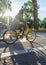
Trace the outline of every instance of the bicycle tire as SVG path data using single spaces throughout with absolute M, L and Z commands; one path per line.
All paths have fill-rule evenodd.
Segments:
M 33 42 L 36 38 L 36 32 L 32 30 L 31 30 L 27 33 L 26 38 L 29 42 Z M 30 37 L 30 38 L 29 39 L 29 37 Z
M 15 35 L 14 36 L 11 36 L 11 38 L 8 37 L 8 34 L 10 35 L 12 35 L 11 33 L 13 33 L 14 32 L 15 34 L 17 33 L 15 31 L 12 31 L 11 30 L 9 31 L 9 30 L 6 30 L 3 35 L 3 38 L 5 43 L 9 44 L 10 45 L 10 44 L 14 44 L 17 41 L 17 36 Z M 13 39 L 13 38 L 15 38 Z M 9 33 L 8 33 L 9 32 Z

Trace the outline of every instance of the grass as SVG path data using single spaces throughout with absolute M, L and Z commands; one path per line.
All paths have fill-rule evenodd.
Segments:
M 42 32 L 46 32 L 46 28 L 39 28 L 34 30 L 37 30 L 35 31 Z
M 38 30 L 42 32 L 46 32 L 46 28 L 39 28 Z

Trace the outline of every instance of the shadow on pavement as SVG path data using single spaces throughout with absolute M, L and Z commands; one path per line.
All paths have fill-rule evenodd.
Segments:
M 46 53 L 42 52 L 44 51 L 38 50 L 40 51 L 35 50 L 35 52 L 33 52 L 25 54 L 16 55 L 15 57 L 15 55 L 7 58 L 2 59 L 4 60 L 3 65 L 8 65 L 6 64 L 11 65 L 46 65 Z M 34 47 L 33 43 L 30 42 L 32 48 L 34 48 Z M 21 45 L 23 49 L 25 48 Z M 8 49 L 11 51 L 11 48 Z M 42 46 L 42 45 L 41 44 L 41 46 Z M 14 52 L 13 51 L 13 53 L 14 53 Z
M 7 43 L 1 42 L 3 44 L 0 44 L 0 50 L 2 47 L 3 50 L 2 53 L 14 51 L 13 52 L 16 50 L 24 50 L 24 48 L 20 41 L 13 44 L 9 45 L 5 44 Z M 7 49 L 8 47 L 8 51 Z M 3 49 L 3 48 L 4 48 L 5 49 Z
M 10 57 L 10 59 L 5 58 L 4 61 L 3 65 L 8 65 L 6 64 L 13 65 L 46 65 L 46 58 L 43 54 L 42 56 L 43 53 L 41 51 L 36 53 L 39 53 L 37 54 L 34 52 L 26 54 L 23 54 L 15 56 Z M 7 61 L 6 62 L 6 60 L 7 60 Z
M 43 47 L 46 45 L 35 42 L 28 42 L 30 43 L 32 48 L 36 48 L 35 47 L 36 44 L 38 48 L 38 46 L 44 48 L 45 51 L 46 49 Z

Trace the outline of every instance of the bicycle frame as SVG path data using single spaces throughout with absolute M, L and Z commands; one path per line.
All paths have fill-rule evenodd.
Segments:
M 30 28 L 27 26 L 25 26 L 23 30 L 19 29 L 14 31 L 18 34 L 16 34 L 17 38 L 17 39 L 22 38 L 25 36 L 26 37 L 28 33 L 32 28 Z
M 21 39 L 25 36 L 28 41 L 30 41 L 31 38 L 31 41 L 34 41 L 36 37 L 36 35 L 34 31 L 32 31 L 32 27 L 31 29 L 27 24 L 26 26 L 21 29 L 21 28 L 18 29 L 14 31 L 9 30 L 4 33 L 3 38 L 6 43 L 13 43 L 19 39 L 20 38 Z M 7 38 L 8 34 L 10 38 L 9 37 L 7 41 Z M 6 39 L 5 37 L 6 34 Z M 33 36 L 34 34 L 34 38 Z M 23 28 L 24 28 L 24 29 L 23 30 Z M 11 32 L 11 33 L 10 34 L 10 32 Z M 13 38 L 14 38 L 14 39 L 13 40 Z M 29 38 L 30 38 L 30 39 L 29 40 Z M 8 42 L 8 40 L 9 40 L 9 41 Z

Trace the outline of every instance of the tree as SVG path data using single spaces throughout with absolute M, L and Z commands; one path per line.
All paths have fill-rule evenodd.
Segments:
M 28 1 L 27 3 L 24 3 L 23 8 L 24 14 L 23 18 L 25 19 L 29 19 L 33 18 L 33 14 L 34 8 L 32 1 Z
M 46 29 L 46 18 L 44 18 L 42 22 L 42 24 Z
M 37 0 L 32 0 L 34 7 L 34 27 L 37 28 L 38 28 L 38 22 L 37 24 L 38 20 L 38 9 Z
M 38 24 L 38 27 L 42 27 L 41 26 L 42 21 L 38 18 L 38 22 L 37 20 Z
M 9 0 L 0 0 L 0 13 L 2 13 L 2 17 L 6 9 L 10 9 L 11 11 L 11 1 Z M 3 19 L 1 20 L 5 22 L 5 20 Z M 0 36 L 1 34 L 1 29 L 0 31 Z
M 6 20 L 7 22 L 7 18 L 0 17 L 0 22 L 5 23 L 3 24 L 7 24 Z
M 0 13 L 5 13 L 3 12 L 7 9 L 10 9 L 11 11 L 11 1 L 9 0 L 0 0 Z
M 34 27 L 37 28 L 38 28 L 38 7 L 37 0 L 32 0 L 28 1 L 27 3 L 25 3 L 23 7 L 24 11 L 24 18 L 29 19 L 33 18 L 34 20 Z

